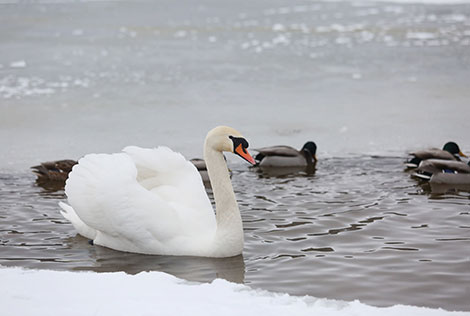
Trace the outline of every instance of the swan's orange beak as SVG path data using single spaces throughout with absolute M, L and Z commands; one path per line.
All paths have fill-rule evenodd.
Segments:
M 467 158 L 469 157 L 460 151 L 459 154 L 461 157 L 466 157 Z
M 237 148 L 235 149 L 234 153 L 235 153 L 253 165 L 256 163 L 254 159 L 248 152 L 245 148 L 243 148 L 242 144 L 239 144 Z

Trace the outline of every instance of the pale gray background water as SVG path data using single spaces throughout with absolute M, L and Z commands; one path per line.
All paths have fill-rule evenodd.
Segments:
M 404 173 L 401 164 L 407 150 L 457 141 L 468 154 L 470 147 L 468 138 L 470 58 L 470 5 L 427 5 L 353 2 L 283 1 L 182 1 L 86 2 L 0 4 L 0 76 L 1 264 L 56 269 L 138 272 L 144 270 L 162 270 L 193 280 L 210 280 L 218 276 L 257 287 L 291 293 L 343 299 L 358 299 L 376 305 L 410 304 L 470 311 L 469 193 L 464 191 L 447 191 L 443 194 L 431 193 Z M 315 176 L 265 177 L 229 157 L 234 174 L 233 180 L 244 218 L 246 245 L 243 258 L 221 260 L 139 256 L 120 253 L 87 244 L 58 213 L 56 202 L 64 198 L 61 192 L 48 192 L 36 185 L 27 168 L 43 160 L 79 157 L 90 152 L 114 152 L 129 144 L 144 146 L 167 145 L 189 157 L 200 156 L 206 131 L 218 124 L 229 124 L 244 133 L 253 148 L 273 144 L 289 144 L 299 148 L 308 138 L 318 142 L 320 162 Z M 371 158 L 369 154 L 379 154 L 383 158 Z

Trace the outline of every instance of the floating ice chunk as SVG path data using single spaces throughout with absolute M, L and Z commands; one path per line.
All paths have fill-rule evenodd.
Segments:
M 365 42 L 367 42 L 373 40 L 375 36 L 374 33 L 367 31 L 366 32 L 365 30 L 360 33 L 361 37 L 361 39 Z
M 399 6 L 387 6 L 384 8 L 384 12 L 386 12 L 398 14 L 403 13 L 403 7 Z
M 452 14 L 444 17 L 446 21 L 455 22 L 463 22 L 467 20 L 467 17 L 465 15 L 461 14 Z
M 179 38 L 183 38 L 187 36 L 187 31 L 183 30 L 181 30 L 177 31 L 174 35 L 174 37 Z
M 352 78 L 356 80 L 360 79 L 362 78 L 362 74 L 358 73 L 354 73 L 353 75 L 352 73 Z
M 84 33 L 85 32 L 81 29 L 77 29 L 73 30 L 72 34 L 75 36 L 82 36 Z
M 286 30 L 285 26 L 281 24 L 274 24 L 272 28 L 273 31 L 277 32 L 281 32 Z
M 343 25 L 339 24 L 332 24 L 330 27 L 330 29 L 338 32 L 343 32 L 345 31 L 345 27 Z
M 214 36 L 210 36 L 208 39 L 209 42 L 213 43 L 217 41 L 217 38 Z
M 11 69 L 12 68 L 23 68 L 27 66 L 27 64 L 25 60 L 20 60 L 12 62 L 10 64 Z
M 395 41 L 394 40 L 393 36 L 389 35 L 385 35 L 383 38 L 383 41 L 387 43 L 391 43 Z
M 290 40 L 284 35 L 281 34 L 272 39 L 272 43 L 276 45 L 279 44 L 285 44 L 285 45 L 289 44 Z
M 338 44 L 342 45 L 349 44 L 351 43 L 351 39 L 347 37 L 339 37 L 337 38 L 336 38 L 335 42 Z
M 82 87 L 86 87 L 85 88 L 89 86 L 89 80 L 87 79 L 78 79 L 78 78 L 73 81 L 73 85 Z
M 340 133 L 344 133 L 348 131 L 348 127 L 346 126 L 342 126 L 339 131 Z
M 406 39 L 426 40 L 432 39 L 436 38 L 436 35 L 432 33 L 426 32 L 408 32 L 406 35 Z
M 241 48 L 243 49 L 247 49 L 251 46 L 250 42 L 245 42 L 241 44 Z

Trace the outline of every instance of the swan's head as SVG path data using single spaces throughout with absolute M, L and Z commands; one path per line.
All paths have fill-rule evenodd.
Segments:
M 246 139 L 236 130 L 230 127 L 224 126 L 218 126 L 210 131 L 207 135 L 206 140 L 206 146 L 210 147 L 215 150 L 222 152 L 231 152 L 239 156 L 250 163 L 255 165 L 255 161 L 246 149 L 250 146 L 249 145 Z
M 454 155 L 458 155 L 462 157 L 467 157 L 466 155 L 462 153 L 458 145 L 454 142 L 448 142 L 444 145 L 443 150 L 444 150 L 449 152 Z

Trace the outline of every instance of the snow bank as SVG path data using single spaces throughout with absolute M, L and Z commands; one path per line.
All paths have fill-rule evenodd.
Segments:
M 235 315 L 239 316 L 252 315 L 326 315 L 357 315 L 366 316 L 371 315 L 396 316 L 411 315 L 415 316 L 454 315 L 470 315 L 464 312 L 450 312 L 439 309 L 432 309 L 400 305 L 386 308 L 372 307 L 356 301 L 350 302 L 322 299 L 307 296 L 299 297 L 252 289 L 246 286 L 232 283 L 218 279 L 209 284 L 190 283 L 162 272 L 144 272 L 133 276 L 122 273 L 64 272 L 41 270 L 25 270 L 18 268 L 0 268 L 0 303 L 2 314 L 9 315 L 127 315 Z

